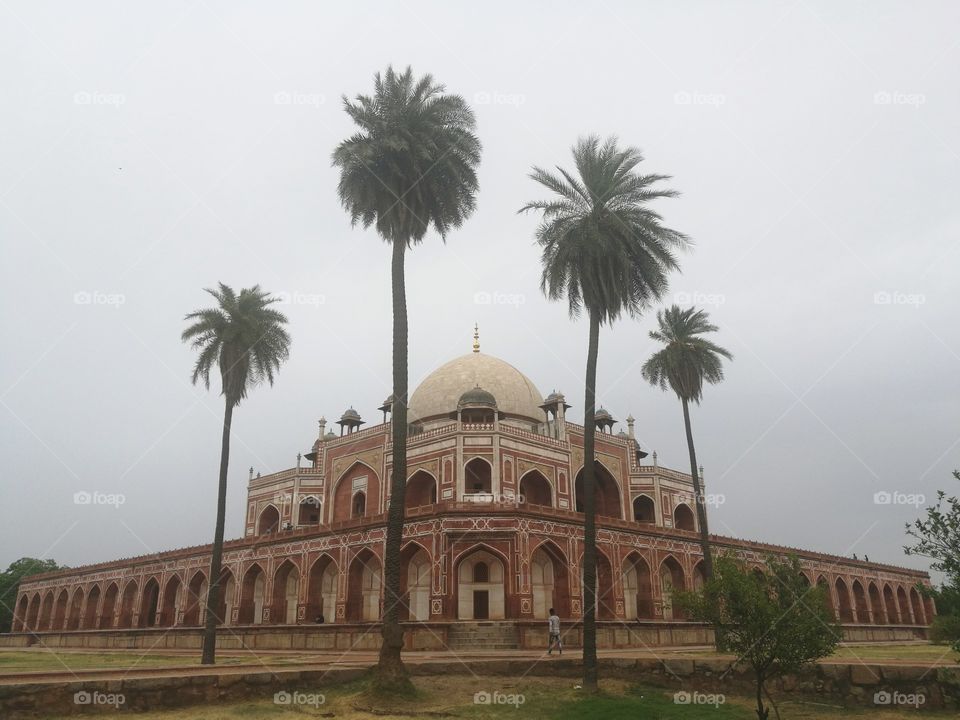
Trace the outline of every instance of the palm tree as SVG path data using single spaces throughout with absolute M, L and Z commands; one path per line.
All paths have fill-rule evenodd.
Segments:
M 275 374 L 289 355 L 290 337 L 285 328 L 288 318 L 270 306 L 279 300 L 257 286 L 242 289 L 238 295 L 227 285 L 219 282 L 219 290 L 205 290 L 217 300 L 217 306 L 190 313 L 184 318 L 192 323 L 182 334 L 182 339 L 199 352 L 192 375 L 192 383 L 200 381 L 209 389 L 211 369 L 219 369 L 225 406 L 222 435 L 216 524 L 208 583 L 205 626 L 201 663 L 213 664 L 215 660 L 217 614 L 220 597 L 220 578 L 222 561 L 226 494 L 233 410 L 247 395 L 248 391 L 265 380 L 272 386 Z
M 723 380 L 722 358 L 732 359 L 732 353 L 701 336 L 718 331 L 717 327 L 710 323 L 706 312 L 692 307 L 686 310 L 675 305 L 657 314 L 658 329 L 649 333 L 651 338 L 664 344 L 663 348 L 650 357 L 642 367 L 642 375 L 653 385 L 665 390 L 670 387 L 681 400 L 689 455 L 701 546 L 704 558 L 704 568 L 707 581 L 714 576 L 705 504 L 699 476 L 689 412 L 689 402 L 700 404 L 704 382 L 715 384 Z
M 404 270 L 405 251 L 421 241 L 431 225 L 444 241 L 449 230 L 460 226 L 474 210 L 478 185 L 476 171 L 480 158 L 481 143 L 474 134 L 475 122 L 473 112 L 462 97 L 445 93 L 445 87 L 426 74 L 417 80 L 409 67 L 401 75 L 389 67 L 383 76 L 375 75 L 373 96 L 358 95 L 353 102 L 344 97 L 344 109 L 360 130 L 339 144 L 333 154 L 333 165 L 341 170 L 338 194 L 354 225 L 374 226 L 384 241 L 392 246 L 393 339 L 392 470 L 384 564 L 385 592 L 381 648 L 375 682 L 376 690 L 387 692 L 410 684 L 401 657 L 403 630 L 398 620 L 401 599 L 401 550 L 407 465 L 408 336 Z
M 685 235 L 664 226 L 660 215 L 648 206 L 655 199 L 675 197 L 677 192 L 653 187 L 669 176 L 640 174 L 635 170 L 643 158 L 635 147 L 619 148 L 615 136 L 602 142 L 595 136 L 580 139 L 573 149 L 575 174 L 558 167 L 558 175 L 536 167 L 529 176 L 554 194 L 552 199 L 528 203 L 521 211 L 540 210 L 543 218 L 535 236 L 542 249 L 542 291 L 552 301 L 566 297 L 571 317 L 578 317 L 585 308 L 590 321 L 585 385 L 583 489 L 584 525 L 583 581 L 584 593 L 584 688 L 597 689 L 596 633 L 595 404 L 596 372 L 600 326 L 615 321 L 625 312 L 634 318 L 667 290 L 667 274 L 678 267 L 674 252 L 689 245 Z

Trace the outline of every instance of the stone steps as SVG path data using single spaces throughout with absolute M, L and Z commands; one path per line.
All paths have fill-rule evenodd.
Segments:
M 517 649 L 520 645 L 516 626 L 512 623 L 506 622 L 484 621 L 453 623 L 448 630 L 448 648 L 456 650 L 500 650 Z

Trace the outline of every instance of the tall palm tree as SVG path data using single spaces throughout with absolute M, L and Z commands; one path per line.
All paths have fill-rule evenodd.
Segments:
M 649 333 L 651 338 L 664 344 L 663 348 L 650 357 L 642 367 L 642 375 L 653 385 L 665 390 L 670 387 L 681 400 L 687 441 L 701 545 L 704 558 L 705 574 L 708 581 L 714 575 L 705 504 L 698 469 L 689 413 L 689 402 L 700 404 L 704 382 L 715 384 L 721 382 L 724 378 L 722 359 L 732 360 L 730 352 L 702 336 L 717 331 L 717 327 L 710 323 L 706 312 L 692 307 L 686 310 L 674 305 L 657 313 L 658 329 Z
M 558 167 L 557 174 L 535 167 L 529 176 L 554 194 L 549 200 L 528 203 L 521 211 L 538 210 L 543 215 L 535 236 L 542 249 L 542 291 L 552 301 L 566 297 L 571 317 L 578 317 L 584 309 L 590 320 L 585 384 L 583 489 L 584 527 L 583 579 L 584 597 L 584 688 L 597 689 L 596 637 L 596 560 L 595 395 L 599 332 L 602 324 L 611 324 L 625 312 L 634 318 L 666 291 L 668 273 L 678 267 L 674 252 L 689 245 L 685 235 L 664 226 L 661 216 L 649 206 L 653 200 L 678 196 L 675 191 L 654 187 L 669 176 L 639 174 L 636 168 L 643 159 L 640 151 L 633 147 L 619 148 L 615 136 L 603 142 L 595 136 L 580 139 L 573 148 L 574 174 Z
M 192 375 L 193 384 L 201 381 L 209 389 L 211 371 L 216 367 L 220 373 L 225 406 L 223 423 L 215 535 L 213 544 L 206 604 L 206 615 L 201 662 L 206 665 L 215 663 L 216 626 L 219 601 L 231 428 L 233 412 L 251 389 L 265 380 L 272 386 L 276 372 L 289 355 L 290 337 L 285 328 L 288 318 L 270 306 L 279 300 L 257 286 L 240 290 L 239 295 L 229 286 L 219 282 L 219 290 L 206 290 L 217 302 L 217 306 L 190 313 L 184 318 L 192 323 L 182 334 L 182 339 L 199 352 Z
M 475 208 L 481 145 L 474 133 L 475 119 L 472 110 L 461 96 L 450 94 L 428 74 L 416 79 L 409 67 L 400 75 L 390 66 L 383 75 L 375 75 L 373 96 L 358 95 L 353 102 L 344 97 L 344 109 L 360 130 L 339 144 L 333 154 L 333 165 L 340 169 L 338 195 L 353 224 L 374 225 L 383 240 L 392 246 L 393 337 L 392 470 L 384 564 L 385 594 L 381 648 L 375 681 L 376 689 L 386 692 L 410 683 L 401 658 L 404 637 L 398 614 L 401 597 L 401 550 L 407 465 L 408 336 L 404 270 L 405 251 L 421 242 L 431 225 L 444 241 L 450 229 L 459 227 Z

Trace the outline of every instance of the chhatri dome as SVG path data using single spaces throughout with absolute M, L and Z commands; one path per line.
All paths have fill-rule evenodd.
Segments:
M 475 327 L 473 352 L 453 359 L 430 373 L 412 393 L 409 403 L 409 421 L 427 421 L 437 418 L 449 418 L 451 414 L 456 412 L 461 400 L 466 394 L 469 399 L 479 387 L 484 395 L 494 399 L 496 408 L 502 415 L 528 420 L 534 423 L 542 423 L 544 416 L 542 396 L 532 381 L 516 368 L 501 359 L 480 352 L 478 335 Z

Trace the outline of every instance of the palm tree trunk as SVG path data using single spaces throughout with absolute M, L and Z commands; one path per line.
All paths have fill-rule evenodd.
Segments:
M 583 658 L 584 676 L 583 685 L 585 689 L 595 691 L 597 687 L 596 608 L 596 512 L 595 491 L 596 483 L 594 462 L 595 456 L 595 395 L 599 331 L 599 317 L 593 310 L 590 315 L 589 339 L 586 372 L 584 418 L 584 466 L 583 471 L 584 545 L 582 573 L 584 593 L 583 634 Z
M 392 435 L 392 466 L 390 500 L 388 511 L 384 566 L 384 602 L 382 632 L 383 639 L 375 682 L 381 691 L 389 691 L 410 682 L 401 658 L 404 632 L 399 620 L 401 596 L 401 548 L 404 520 L 407 461 L 408 337 L 404 268 L 405 241 L 395 239 L 392 244 L 393 344 L 393 402 L 391 415 Z
M 230 398 L 225 398 L 225 407 L 223 424 L 215 535 L 213 543 L 206 606 L 206 614 L 201 664 L 215 664 L 216 629 L 217 621 L 216 614 L 220 598 L 220 577 L 222 561 L 225 519 L 225 511 L 232 417 L 234 404 Z
M 713 576 L 713 568 L 705 501 L 700 481 L 692 432 L 687 398 L 681 398 L 691 469 L 691 475 L 694 492 L 700 540 L 703 556 L 705 579 L 710 580 Z

